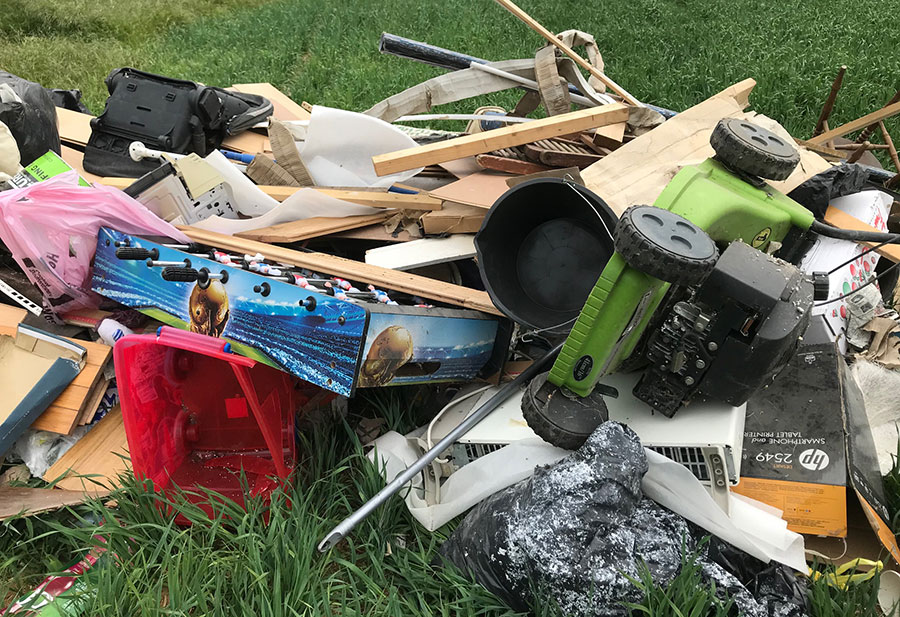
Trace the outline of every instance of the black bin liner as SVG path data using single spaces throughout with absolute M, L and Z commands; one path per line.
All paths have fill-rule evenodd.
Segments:
M 8 84 L 20 100 L 2 102 L 4 97 L 0 96 L 0 119 L 9 129 L 18 146 L 21 165 L 27 166 L 36 159 L 51 150 L 57 154 L 61 153 L 57 122 L 56 109 L 48 92 L 39 84 L 29 81 L 7 72 L 0 71 L 0 84 Z

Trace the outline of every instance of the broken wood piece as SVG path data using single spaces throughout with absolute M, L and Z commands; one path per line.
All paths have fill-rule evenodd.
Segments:
M 437 188 L 429 193 L 431 197 L 446 201 L 488 209 L 493 205 L 496 200 L 508 190 L 506 182 L 509 176 L 483 171 Z
M 527 175 L 551 169 L 547 166 L 516 158 L 507 157 L 490 154 L 481 154 L 476 156 L 476 161 L 480 168 L 520 175 Z
M 900 172 L 900 158 L 898 158 L 898 154 L 891 137 L 883 121 L 879 121 L 878 124 L 882 134 L 883 139 L 887 148 L 892 162 L 896 171 Z
M 487 213 L 486 209 L 453 202 L 445 201 L 441 211 L 427 213 L 420 218 L 425 234 L 435 235 L 449 233 L 477 233 L 480 229 L 483 221 Z
M 861 144 L 859 144 L 848 158 L 846 162 L 851 164 L 857 162 L 866 152 L 871 144 L 867 140 Z
M 868 140 L 871 135 L 878 127 L 878 123 L 873 123 L 866 127 L 859 135 L 856 140 L 857 143 L 861 143 L 864 141 Z M 890 105 L 899 101 L 900 101 L 900 90 L 898 90 L 888 102 L 887 105 Z
M 61 142 L 72 144 L 83 147 L 88 143 L 91 135 L 91 129 L 90 122 L 93 118 L 93 116 L 64 108 L 56 107 L 58 130 Z
M 392 233 L 386 230 L 384 224 L 376 224 L 351 230 L 330 234 L 327 238 L 371 241 L 391 244 L 396 243 L 407 242 L 413 239 L 405 229 L 401 229 Z
M 854 151 L 858 149 L 863 142 L 858 143 L 840 144 L 835 144 L 834 149 L 839 151 L 842 150 L 850 150 Z M 868 142 L 867 150 L 887 150 L 888 146 L 884 144 L 879 144 Z
M 77 491 L 94 491 L 104 488 L 115 488 L 118 484 L 118 475 L 129 471 L 130 467 L 127 451 L 128 447 L 121 408 L 117 406 L 104 417 L 54 464 L 42 476 L 45 481 L 54 482 L 56 487 Z M 81 478 L 89 474 L 93 478 Z
M 271 154 L 272 150 L 271 144 L 267 136 L 258 133 L 251 129 L 242 132 L 236 135 L 230 136 L 223 140 L 221 147 L 224 149 L 247 154 Z
M 846 66 L 841 66 L 837 75 L 832 84 L 831 89 L 826 99 L 819 117 L 813 131 L 813 137 L 827 130 L 827 121 L 833 109 L 837 94 L 841 87 L 843 78 L 847 68 Z
M 405 270 L 474 257 L 476 253 L 474 243 L 474 234 L 457 234 L 444 238 L 428 238 L 367 250 L 365 256 L 366 263 L 396 270 Z
M 518 176 L 506 179 L 507 187 L 512 188 L 524 182 L 540 178 L 560 178 L 583 186 L 584 182 L 581 176 L 580 171 L 577 167 L 563 168 L 553 169 L 524 176 Z
M 378 208 L 390 208 L 400 210 L 432 211 L 441 209 L 441 202 L 424 192 L 414 194 L 398 193 L 384 191 L 357 189 L 337 189 L 318 187 L 310 187 L 327 196 L 361 205 Z M 279 201 L 283 201 L 298 191 L 302 187 L 289 187 L 266 185 L 259 185 L 258 188 L 271 197 Z
M 6 519 L 20 515 L 28 516 L 69 506 L 83 503 L 93 496 L 104 496 L 109 494 L 109 490 L 100 490 L 87 492 L 83 490 L 63 490 L 55 488 L 37 488 L 0 486 L 0 519 Z
M 393 214 L 388 211 L 384 211 L 376 214 L 339 217 L 316 217 L 298 220 L 238 233 L 234 235 L 243 238 L 271 243 L 287 243 L 296 242 L 383 222 Z
M 617 103 L 536 120 L 522 125 L 514 125 L 434 143 L 375 156 L 372 160 L 376 174 L 380 176 L 408 170 L 510 147 L 581 131 L 628 120 L 628 107 Z
M 828 206 L 823 221 L 840 229 L 881 233 L 880 230 L 832 206 Z M 888 244 L 874 250 L 876 252 L 894 262 L 900 262 L 900 245 L 892 244 Z M 877 243 L 859 242 L 870 247 L 878 245 Z
M 492 303 L 487 292 L 475 290 L 426 278 L 409 273 L 391 270 L 323 253 L 304 252 L 186 226 L 178 227 L 194 241 L 223 250 L 235 251 L 241 254 L 260 254 L 273 261 L 310 269 L 317 272 L 373 285 L 382 288 L 412 294 L 428 299 L 498 315 L 503 315 Z
M 795 143 L 803 147 L 824 157 L 833 159 L 842 160 L 846 157 L 845 153 L 824 145 L 812 144 L 806 140 L 798 139 L 795 138 Z
M 862 117 L 813 137 L 808 141 L 814 144 L 822 144 L 838 137 L 842 137 L 848 134 L 890 117 L 900 112 L 900 101 L 873 112 Z
M 553 167 L 575 167 L 584 168 L 601 159 L 607 152 L 599 154 L 589 147 L 583 144 L 563 139 L 547 139 L 524 145 L 525 152 L 533 161 Z
M 582 139 L 586 138 L 591 141 L 594 145 L 612 150 L 622 145 L 625 138 L 627 123 L 623 122 L 609 125 L 605 127 L 600 127 L 594 130 L 582 134 Z
M 640 102 L 614 81 L 574 51 L 557 37 L 510 0 L 495 0 L 501 5 L 569 57 L 628 103 L 635 106 L 641 106 Z
M 310 112 L 294 101 L 288 96 L 270 83 L 250 83 L 246 84 L 233 84 L 230 89 L 243 93 L 260 95 L 269 100 L 273 105 L 273 116 L 277 119 L 283 121 L 309 120 L 311 116 Z

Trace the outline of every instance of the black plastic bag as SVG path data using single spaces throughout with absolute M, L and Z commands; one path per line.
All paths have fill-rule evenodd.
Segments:
M 48 91 L 55 106 L 77 112 L 92 115 L 92 111 L 82 102 L 82 92 L 77 89 L 53 89 Z
M 60 140 L 57 127 L 56 109 L 47 91 L 41 85 L 0 70 L 0 86 L 6 84 L 11 88 L 17 100 L 9 100 L 14 98 L 0 92 L 0 121 L 8 127 L 18 145 L 21 166 L 27 166 L 36 159 L 51 150 L 60 155 Z
M 533 477 L 492 496 L 471 511 L 441 548 L 441 555 L 517 610 L 527 610 L 532 601 L 532 590 L 538 589 L 552 598 L 567 616 L 623 617 L 628 614 L 623 602 L 639 602 L 643 595 L 628 578 L 638 579 L 638 563 L 644 562 L 657 585 L 667 585 L 679 573 L 684 555 L 697 552 L 704 579 L 715 582 L 716 588 L 733 599 L 735 608 L 745 617 L 800 617 L 806 614 L 805 593 L 776 584 L 779 575 L 803 586 L 788 568 L 774 565 L 772 582 L 764 574 L 765 566 L 718 541 L 712 559 L 702 541 L 707 534 L 672 512 L 641 495 L 641 480 L 648 467 L 645 452 L 633 430 L 609 421 L 600 426 L 580 449 L 555 464 L 536 469 Z M 739 576 L 726 570 L 727 565 L 740 569 Z M 753 593 L 764 593 L 758 600 Z
M 835 166 L 808 179 L 788 193 L 788 197 L 799 203 L 811 211 L 817 219 L 821 219 L 824 215 L 830 201 L 841 196 L 857 193 L 864 189 L 869 178 L 869 174 L 865 167 L 854 163 Z

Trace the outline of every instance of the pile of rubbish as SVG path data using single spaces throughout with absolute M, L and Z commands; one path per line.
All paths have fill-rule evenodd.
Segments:
M 687 554 L 697 554 L 702 576 L 746 615 L 807 615 L 806 584 L 813 561 L 829 558 L 881 573 L 883 609 L 897 602 L 899 554 L 882 479 L 897 450 L 900 315 L 894 310 L 900 248 L 900 160 L 883 120 L 900 113 L 900 93 L 880 110 L 833 129 L 827 123 L 845 73 L 841 69 L 810 139 L 794 138 L 774 119 L 746 110 L 755 81 L 748 79 L 678 113 L 640 101 L 611 79 L 593 36 L 572 29 L 555 36 L 508 0 L 497 0 L 548 41 L 533 57 L 493 62 L 384 33 L 379 50 L 448 71 L 359 112 L 296 102 L 268 83 L 210 86 L 121 67 L 109 73 L 106 107 L 93 117 L 76 92 L 52 89 L 0 72 L 0 388 L 5 394 L 0 411 L 0 513 L 5 519 L 79 503 L 124 472 L 151 479 L 159 491 L 202 486 L 242 502 L 244 473 L 254 494 L 268 495 L 298 467 L 295 434 L 298 420 L 318 409 L 340 407 L 366 390 L 408 385 L 440 391 L 449 403 L 410 435 L 370 433 L 371 459 L 385 475 L 386 487 L 321 540 L 319 550 L 330 550 L 385 501 L 400 493 L 417 521 L 431 531 L 468 512 L 436 558 L 467 573 L 516 609 L 528 609 L 534 589 L 543 589 L 570 615 L 625 615 L 644 567 L 660 585 L 676 577 Z M 506 90 L 522 93 L 516 108 L 480 107 L 468 114 L 435 114 L 434 107 Z M 39 589 L 64 590 L 90 562 L 84 562 L 63 585 L 56 576 Z M 25 488 L 31 477 L 53 482 L 53 488 Z

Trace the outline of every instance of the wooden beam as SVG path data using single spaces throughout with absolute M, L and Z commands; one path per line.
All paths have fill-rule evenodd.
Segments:
M 833 83 L 813 132 L 813 136 L 817 135 L 827 130 L 827 122 L 833 109 L 835 100 L 842 83 L 843 78 L 847 68 L 846 66 L 841 66 L 837 75 Z
M 857 138 L 856 141 L 857 143 L 861 143 L 868 140 L 871 135 L 877 127 L 877 123 L 873 123 L 864 129 Z M 888 102 L 886 105 L 890 105 L 899 101 L 900 101 L 900 90 L 898 90 Z
M 614 81 L 575 52 L 552 33 L 510 0 L 495 0 L 502 6 L 549 42 L 558 48 L 584 69 L 603 83 L 611 90 L 631 105 L 641 106 L 640 102 Z
M 448 233 L 478 233 L 488 210 L 481 208 L 458 203 L 445 201 L 441 211 L 427 213 L 421 217 L 424 233 L 434 235 Z
M 198 229 L 188 226 L 179 226 L 181 230 L 195 242 L 226 250 L 250 254 L 260 253 L 270 260 L 310 269 L 321 273 L 370 284 L 387 289 L 416 295 L 449 304 L 497 315 L 503 315 L 492 303 L 487 293 L 405 272 L 396 271 L 322 253 L 297 251 L 255 241 Z
M 316 217 L 292 221 L 263 228 L 237 233 L 236 236 L 253 240 L 272 243 L 291 243 L 367 226 L 385 221 L 393 214 L 387 210 L 376 214 L 340 217 Z
M 824 217 L 825 222 L 841 229 L 882 233 L 878 229 L 838 209 L 833 206 L 829 206 Z M 900 245 L 894 244 L 888 244 L 874 250 L 878 253 L 894 262 L 900 262 Z M 861 242 L 859 243 L 870 247 L 878 245 L 877 243 Z
M 372 159 L 376 174 L 381 176 L 511 147 L 620 122 L 626 121 L 629 115 L 627 106 L 616 103 L 558 115 L 518 125 L 514 125 L 376 156 Z
M 58 509 L 67 506 L 81 504 L 93 496 L 105 496 L 110 492 L 106 490 L 88 492 L 81 490 L 73 491 L 54 488 L 35 488 L 3 486 L 0 490 L 0 519 L 6 519 L 20 515 L 27 516 Z
M 361 205 L 378 208 L 388 208 L 402 210 L 433 211 L 441 209 L 441 200 L 430 197 L 425 191 L 415 194 L 406 194 L 381 191 L 374 191 L 350 189 L 338 189 L 318 187 L 310 187 L 327 196 Z M 279 201 L 283 201 L 298 191 L 301 187 L 258 185 L 261 190 L 271 197 Z
M 308 111 L 270 83 L 250 83 L 246 84 L 233 84 L 230 89 L 244 93 L 260 95 L 268 99 L 273 105 L 273 116 L 277 119 L 284 121 L 309 120 L 311 115 Z
M 881 109 L 821 134 L 813 137 L 808 142 L 815 144 L 822 144 L 830 140 L 841 137 L 858 130 L 862 129 L 894 115 L 900 112 L 900 102 L 896 102 Z
M 900 172 L 900 158 L 898 158 L 898 154 L 891 137 L 883 121 L 879 121 L 878 124 L 889 153 L 891 159 L 896 171 Z

